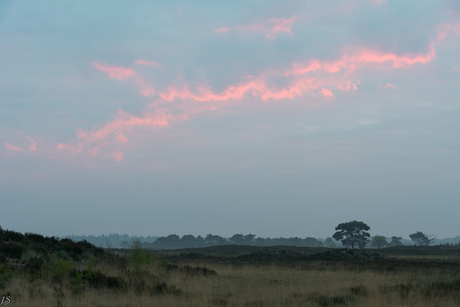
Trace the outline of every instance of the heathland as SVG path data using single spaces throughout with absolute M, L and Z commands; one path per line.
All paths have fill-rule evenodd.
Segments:
M 0 229 L 0 293 L 11 306 L 196 306 L 396 306 L 460 306 L 460 248 L 456 246 L 403 246 L 378 249 L 354 249 L 314 247 L 271 246 L 267 247 L 228 245 L 211 247 L 167 250 L 146 250 L 139 240 L 131 240 L 129 249 L 103 249 L 84 241 L 78 242 L 33 234 L 26 234 Z

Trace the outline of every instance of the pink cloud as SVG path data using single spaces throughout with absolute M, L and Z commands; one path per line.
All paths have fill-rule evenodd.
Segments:
M 97 156 L 99 152 L 100 146 L 97 146 L 92 149 L 89 149 L 88 152 L 91 156 Z
M 153 86 L 149 83 L 145 82 L 144 80 L 140 78 L 136 78 L 136 86 L 138 87 L 138 91 L 140 95 L 147 96 L 145 97 L 151 96 L 155 94 L 155 90 Z
M 128 142 L 127 138 L 123 135 L 125 134 L 119 134 L 115 137 L 122 142 Z
M 6 149 L 19 152 L 22 151 L 22 148 L 12 145 L 9 143 L 7 142 L 2 144 L 4 145 Z
M 135 76 L 135 73 L 133 69 L 129 68 L 120 67 L 109 65 L 107 64 L 94 62 L 93 65 L 96 69 L 105 73 L 111 78 L 122 80 L 128 78 L 132 76 Z
M 30 142 L 31 140 L 31 143 L 29 147 L 28 146 L 29 150 L 33 151 L 37 150 L 36 149 L 37 142 L 30 136 L 28 136 L 27 138 Z
M 106 156 L 111 157 L 109 158 L 114 158 L 116 162 L 120 162 L 123 161 L 123 154 L 121 150 L 116 150 L 118 151 L 108 152 L 107 151 Z
M 265 101 L 272 99 L 276 100 L 300 96 L 309 91 L 320 87 L 323 81 L 315 78 L 299 78 L 291 83 L 289 86 L 281 89 L 272 89 L 261 79 L 256 79 L 238 86 L 234 86 L 228 87 L 223 93 L 214 93 L 208 88 L 201 86 L 198 89 L 197 93 L 192 93 L 187 86 L 181 89 L 170 87 L 167 92 L 162 92 L 159 94 L 161 98 L 167 101 L 174 101 L 176 98 L 184 100 L 192 100 L 201 102 L 218 101 L 239 100 L 243 99 L 245 95 L 249 94 L 254 97 L 258 97 Z
M 288 19 L 284 18 L 274 18 L 269 20 L 268 22 L 272 24 L 272 28 L 271 29 L 274 34 L 281 33 L 289 33 L 290 35 L 291 31 L 292 25 L 295 19 L 295 17 L 293 17 Z
M 315 60 L 311 60 L 309 64 L 304 66 L 301 65 L 297 63 L 293 63 L 293 69 L 292 73 L 297 74 L 304 74 L 308 72 L 315 71 L 322 69 L 323 66 L 319 60 L 313 59 Z M 286 75 L 288 75 L 292 72 L 287 71 L 289 72 L 286 72 Z
M 322 88 L 321 91 L 322 94 L 327 97 L 334 97 L 333 93 L 329 90 L 325 88 Z
M 68 145 L 70 144 L 61 143 L 59 144 L 58 144 L 56 148 L 60 150 L 64 150 L 71 153 L 76 154 L 77 154 L 83 151 L 84 150 L 82 144 L 77 144 L 76 146 Z
M 230 31 L 229 28 L 218 28 L 217 30 L 216 28 L 214 32 L 217 33 L 225 33 Z
M 134 63 L 134 64 L 139 65 L 143 65 L 155 67 L 163 67 L 163 65 L 156 62 L 149 61 L 137 59 Z
M 296 74 L 304 74 L 313 71 L 324 70 L 330 73 L 334 73 L 338 72 L 343 68 L 350 72 L 356 69 L 358 65 L 363 65 L 375 63 L 378 64 L 391 63 L 394 68 L 397 68 L 414 65 L 416 63 L 421 63 L 425 64 L 435 57 L 435 51 L 432 43 L 429 52 L 425 54 L 418 54 L 410 53 L 403 55 L 398 55 L 390 53 L 384 53 L 377 50 L 373 50 L 365 48 L 356 48 L 351 52 L 344 51 L 344 53 L 339 60 L 321 63 L 319 60 L 313 59 L 308 64 L 304 65 L 296 63 L 292 64 L 293 68 L 291 71 L 287 71 L 285 75 Z
M 77 129 L 76 132 L 79 137 L 76 141 L 65 143 L 61 143 L 57 145 L 57 149 L 66 151 L 72 155 L 79 154 L 86 150 L 91 156 L 97 156 L 101 148 L 108 148 L 116 146 L 117 142 L 128 142 L 128 140 L 122 132 L 123 130 L 130 129 L 137 126 L 168 126 L 168 120 L 182 120 L 186 118 L 188 114 L 174 115 L 167 109 L 158 109 L 153 112 L 147 112 L 144 117 L 139 117 L 130 114 L 123 111 L 119 110 L 116 117 L 101 128 L 90 131 L 84 131 L 81 129 Z M 122 155 L 117 158 L 123 160 Z
M 123 68 L 97 63 L 96 68 L 107 73 L 108 77 L 128 82 L 132 85 L 137 87 L 139 95 L 146 96 L 158 95 L 160 99 L 148 106 L 142 116 L 136 116 L 119 110 L 114 118 L 101 127 L 90 131 L 76 129 L 77 140 L 60 144 L 56 147 L 74 155 L 84 152 L 96 156 L 103 147 L 107 149 L 106 156 L 113 158 L 117 161 L 123 161 L 123 153 L 119 150 L 114 150 L 114 146 L 120 146 L 120 142 L 127 143 L 125 132 L 135 133 L 132 129 L 136 127 L 168 127 L 172 122 L 185 120 L 197 113 L 206 110 L 214 110 L 222 106 L 228 106 L 241 103 L 247 97 L 259 98 L 263 101 L 273 100 L 290 99 L 308 94 L 315 95 L 320 94 L 331 98 L 335 97 L 332 91 L 336 90 L 353 92 L 357 90 L 361 80 L 356 81 L 349 77 L 350 73 L 369 66 L 373 68 L 398 68 L 411 66 L 417 63 L 426 63 L 436 56 L 432 43 L 429 51 L 424 54 L 409 53 L 400 55 L 382 52 L 378 50 L 365 48 L 346 48 L 338 59 L 330 61 L 321 61 L 317 59 L 311 59 L 306 64 L 292 63 L 292 70 L 282 72 L 278 71 L 271 71 L 254 76 L 242 77 L 240 83 L 229 86 L 220 92 L 213 91 L 211 87 L 204 84 L 199 84 L 191 88 L 187 84 L 180 86 L 172 85 L 162 89 L 154 89 L 152 85 L 139 76 L 130 68 Z M 271 33 L 290 33 L 293 19 L 287 20 L 271 20 Z M 279 87 L 269 81 L 276 77 L 285 79 L 285 86 Z M 257 26 L 246 28 L 256 30 L 261 27 Z M 389 82 L 384 88 L 392 88 Z M 143 65 L 138 60 L 134 64 Z
M 226 27 L 220 28 L 214 30 L 215 33 L 225 33 L 233 30 L 245 32 L 260 32 L 265 33 L 265 38 L 271 38 L 276 39 L 276 34 L 281 33 L 285 33 L 292 34 L 292 25 L 296 17 L 292 17 L 290 18 L 273 18 L 260 24 L 246 25 L 242 26 L 238 26 L 231 28 Z
M 396 86 L 389 83 L 386 83 L 384 87 L 383 85 L 383 88 L 388 89 L 395 89 L 396 87 Z
M 436 31 L 437 35 L 436 38 L 437 40 L 441 40 L 445 39 L 450 32 L 455 32 L 456 34 L 460 34 L 460 23 L 443 23 L 445 24 L 440 24 L 436 26 Z
M 338 89 L 344 91 L 354 91 L 358 89 L 357 84 L 359 85 L 360 84 L 360 80 L 358 80 L 358 81 L 354 83 L 350 81 L 348 81 L 340 82 L 337 86 Z
M 88 132 L 89 131 L 84 131 L 83 129 L 79 128 L 75 130 L 75 131 L 77 138 L 85 138 L 87 136 Z

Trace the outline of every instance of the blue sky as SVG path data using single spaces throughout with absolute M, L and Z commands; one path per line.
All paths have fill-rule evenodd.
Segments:
M 49 235 L 123 233 L 134 235 L 213 234 L 255 233 L 259 236 L 330 236 L 338 223 L 357 219 L 369 224 L 372 234 L 405 236 L 418 230 L 444 237 L 460 235 L 457 226 L 460 177 L 459 153 L 460 7 L 457 1 L 360 1 L 259 1 L 205 2 L 175 1 L 163 2 L 79 1 L 0 1 L 0 192 L 2 196 L 0 225 L 4 228 L 42 233 Z

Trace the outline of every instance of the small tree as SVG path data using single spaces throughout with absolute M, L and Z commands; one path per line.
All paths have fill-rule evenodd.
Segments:
M 132 250 L 129 258 L 133 267 L 136 272 L 140 272 L 143 267 L 151 262 L 152 258 L 152 257 L 151 253 L 142 248 L 142 244 L 141 239 L 137 237 L 133 237 L 131 241 L 131 248 Z
M 392 236 L 391 241 L 388 245 L 391 246 L 401 246 L 404 244 L 401 241 L 402 237 L 400 237 Z
M 353 250 L 356 246 L 360 248 L 365 248 L 370 234 L 366 231 L 371 230 L 369 226 L 363 222 L 359 221 L 350 221 L 352 222 L 343 223 L 339 224 L 335 229 L 336 231 L 332 237 L 336 240 L 341 242 L 346 248 L 351 247 Z
M 377 235 L 372 238 L 371 247 L 376 248 L 382 248 L 387 246 L 388 244 L 385 237 L 380 235 Z
M 428 235 L 419 231 L 410 235 L 409 236 L 414 243 L 419 246 L 427 246 L 431 245 L 433 241 L 436 238 L 432 235 Z

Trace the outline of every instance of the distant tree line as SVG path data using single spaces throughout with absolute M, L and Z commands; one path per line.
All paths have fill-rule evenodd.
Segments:
M 253 234 L 249 234 L 245 235 L 241 234 L 236 234 L 227 239 L 217 235 L 208 234 L 206 237 L 189 235 L 182 236 L 182 238 L 175 234 L 172 234 L 164 237 L 160 237 L 152 243 L 143 243 L 143 247 L 154 249 L 167 249 L 190 248 L 208 247 L 212 246 L 229 245 L 239 245 L 262 246 L 281 246 L 279 245 L 292 246 L 319 247 L 323 246 L 323 242 L 311 237 L 301 238 L 297 237 L 285 238 L 265 238 L 257 237 Z M 128 242 L 125 242 L 121 244 L 129 247 Z
M 122 235 L 113 233 L 108 235 L 101 235 L 97 236 L 91 235 L 87 236 L 77 235 L 69 235 L 60 238 L 65 238 L 70 239 L 76 242 L 82 241 L 84 240 L 98 247 L 111 248 L 127 247 L 132 243 L 133 239 L 139 239 L 145 243 L 152 243 L 158 238 L 150 236 L 145 237 L 141 236 L 137 237 L 133 237 L 126 234 Z M 123 243 L 125 241 L 126 245 Z

